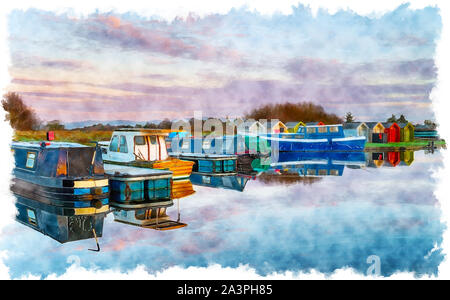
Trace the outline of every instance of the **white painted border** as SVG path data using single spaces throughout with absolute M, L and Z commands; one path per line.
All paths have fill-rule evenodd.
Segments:
M 97 9 L 101 12 L 114 10 L 119 13 L 132 10 L 144 15 L 158 15 L 166 19 L 172 19 L 176 16 L 185 16 L 192 11 L 201 16 L 211 13 L 227 13 L 231 7 L 240 7 L 244 5 L 263 14 L 270 14 L 276 11 L 286 14 L 290 13 L 291 7 L 299 2 L 309 5 L 315 13 L 319 7 L 326 7 L 331 13 L 340 8 L 349 8 L 362 15 L 380 15 L 401 5 L 405 0 L 383 0 L 373 1 L 347 0 L 304 0 L 300 1 L 284 0 L 273 1 L 269 0 L 238 0 L 220 1 L 194 0 L 184 1 L 168 0 L 151 4 L 146 1 L 130 0 L 126 1 L 114 0 L 103 1 L 97 0 L 84 1 L 76 0 L 57 1 L 53 0 L 16 0 L 14 1 L 2 1 L 0 12 L 0 53 L 1 57 L 0 82 L 1 88 L 5 87 L 9 81 L 8 70 L 6 66 L 10 65 L 6 39 L 6 16 L 12 8 L 25 9 L 32 7 L 59 12 L 66 11 L 69 6 L 74 14 L 84 15 Z M 213 265 L 207 268 L 192 267 L 185 269 L 178 267 L 173 267 L 155 275 L 151 275 L 146 272 L 143 266 L 139 266 L 134 270 L 124 273 L 112 270 L 87 270 L 74 264 L 61 276 L 50 275 L 48 279 L 131 279 L 135 278 L 164 279 L 262 279 L 254 270 L 244 265 L 234 268 L 223 268 L 217 265 Z M 450 109 L 450 63 L 449 59 L 450 47 L 450 2 L 446 1 L 411 0 L 411 9 L 422 8 L 429 5 L 438 5 L 441 10 L 441 14 L 443 25 L 442 35 L 437 48 L 436 62 L 439 69 L 438 74 L 438 84 L 433 90 L 431 96 L 438 123 L 440 124 L 439 132 L 442 137 L 450 142 L 450 118 L 446 117 Z M 0 121 L 0 156 L 2 160 L 2 167 L 0 171 L 0 229 L 6 224 L 10 223 L 14 214 L 13 198 L 9 192 L 9 183 L 12 166 L 12 157 L 8 146 L 12 136 L 12 131 L 8 123 Z M 450 193 L 450 185 L 446 184 L 450 177 L 449 158 L 449 151 L 444 151 L 445 169 L 434 171 L 434 176 L 440 179 L 440 183 L 435 193 L 439 200 L 442 211 L 442 221 L 449 224 L 450 204 L 447 197 Z M 267 275 L 265 279 L 290 279 L 294 278 L 325 279 L 324 275 L 314 271 L 308 274 L 300 273 L 295 275 L 291 272 Z M 331 279 L 353 279 L 364 278 L 349 269 L 342 269 L 332 274 Z M 450 279 L 449 259 L 446 258 L 439 268 L 439 278 Z M 445 254 L 449 255 L 450 242 L 449 229 L 444 234 L 443 248 Z M 413 279 L 412 274 L 402 273 L 389 277 L 393 279 Z M 8 278 L 7 268 L 0 262 L 0 278 Z M 0 118 L 4 120 L 4 112 L 0 109 Z M 0 259 L 5 257 L 7 253 L 0 253 Z

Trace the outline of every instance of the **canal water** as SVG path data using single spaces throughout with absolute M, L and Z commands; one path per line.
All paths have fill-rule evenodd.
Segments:
M 441 251 L 442 235 L 446 225 L 440 222 L 441 212 L 438 201 L 433 194 L 438 182 L 432 175 L 435 170 L 443 165 L 440 152 L 415 151 L 408 161 L 389 163 L 390 156 L 385 153 L 382 162 L 376 163 L 377 154 L 366 154 L 366 162 L 361 166 L 349 163 L 342 169 L 323 176 L 299 176 L 282 165 L 246 177 L 244 189 L 218 188 L 194 185 L 195 194 L 179 200 L 181 221 L 187 223 L 187 227 L 169 231 L 158 231 L 115 222 L 113 214 L 109 214 L 105 220 L 103 236 L 100 240 L 101 252 L 97 253 L 86 250 L 95 247 L 94 239 L 61 244 L 42 234 L 18 223 L 13 222 L 5 228 L 0 238 L 0 251 L 7 251 L 3 261 L 14 278 L 30 274 L 44 277 L 50 274 L 63 274 L 70 265 L 69 257 L 77 256 L 82 267 L 100 270 L 111 269 L 126 272 L 143 265 L 150 274 L 172 266 L 189 267 L 205 267 L 217 263 L 224 267 L 249 266 L 262 276 L 278 272 L 306 272 L 314 270 L 327 274 L 343 268 L 352 268 L 356 273 L 364 274 L 378 272 L 382 276 L 388 276 L 398 272 L 411 272 L 417 276 L 437 274 L 438 268 L 444 257 Z M 173 219 L 177 219 L 177 203 L 166 211 Z

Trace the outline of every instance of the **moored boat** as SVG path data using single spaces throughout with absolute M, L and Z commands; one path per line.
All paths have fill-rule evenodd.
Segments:
M 15 165 L 11 189 L 17 199 L 16 205 L 18 212 L 16 219 L 20 222 L 55 239 L 62 243 L 69 241 L 102 236 L 103 220 L 109 209 L 109 193 L 108 180 L 104 173 L 102 158 L 100 149 L 96 147 L 90 147 L 75 143 L 47 142 L 13 142 L 11 147 L 15 158 Z
M 353 136 L 345 137 L 341 123 L 334 125 L 323 125 L 301 126 L 298 129 L 296 133 L 263 134 L 258 137 L 263 140 L 267 140 L 270 144 L 272 152 L 277 151 L 281 152 L 302 151 L 360 151 L 364 150 L 366 140 L 366 136 Z
M 113 208 L 126 208 L 130 209 L 143 208 L 151 206 L 156 202 L 165 202 L 169 203 L 172 199 L 172 172 L 167 170 L 150 169 L 110 164 L 104 164 L 105 172 L 109 179 L 110 183 L 110 203 Z
M 110 142 L 99 142 L 102 148 L 103 158 L 105 163 L 122 165 L 153 169 L 170 170 L 173 174 L 173 179 L 175 180 L 188 178 L 192 171 L 193 163 L 168 156 L 166 141 L 165 139 L 171 131 L 167 130 L 137 129 L 127 129 L 114 130 Z

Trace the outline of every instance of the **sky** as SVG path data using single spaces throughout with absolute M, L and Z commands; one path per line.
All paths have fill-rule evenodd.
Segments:
M 403 114 L 410 120 L 416 122 L 434 118 L 430 94 L 436 82 L 437 70 L 434 61 L 436 43 L 440 38 L 441 20 L 438 8 L 411 9 L 407 3 L 382 14 L 362 16 L 348 9 L 330 13 L 322 8 L 313 14 L 310 8 L 300 4 L 292 7 L 291 14 L 275 13 L 268 15 L 244 7 L 231 9 L 228 13 L 198 16 L 193 13 L 168 21 L 157 16 L 145 16 L 135 13 L 93 13 L 83 16 L 68 11 L 61 13 L 32 9 L 11 11 L 8 17 L 8 38 L 11 63 L 9 70 L 11 82 L 7 90 L 19 93 L 44 122 L 56 119 L 66 122 L 89 120 L 127 120 L 144 121 L 193 117 L 194 111 L 201 111 L 203 116 L 222 117 L 238 117 L 263 104 L 310 101 L 321 105 L 329 112 L 342 117 L 349 111 L 360 121 L 384 121 L 393 114 Z

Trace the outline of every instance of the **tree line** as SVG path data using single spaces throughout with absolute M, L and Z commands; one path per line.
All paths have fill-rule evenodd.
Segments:
M 345 122 L 355 122 L 356 119 L 351 112 L 348 112 L 343 119 L 332 113 L 327 113 L 322 106 L 310 102 L 292 103 L 288 102 L 280 104 L 268 104 L 255 108 L 245 115 L 245 119 L 252 119 L 256 120 L 267 119 L 277 119 L 284 123 L 301 121 L 306 123 L 309 122 L 321 121 L 326 124 L 339 124 Z M 6 112 L 5 120 L 9 122 L 13 129 L 18 130 L 65 130 L 64 125 L 58 120 L 49 121 L 45 124 L 38 118 L 35 112 L 24 103 L 20 95 L 13 92 L 9 92 L 3 96 L 1 103 L 3 108 Z M 119 128 L 135 128 L 158 129 L 171 129 L 172 125 L 172 121 L 166 118 L 157 124 L 148 122 L 144 125 L 138 124 L 134 126 L 128 125 L 113 125 L 101 123 L 76 129 L 90 130 L 109 131 Z M 398 119 L 393 113 L 385 122 L 407 123 L 408 121 L 402 113 Z M 430 120 L 425 120 L 423 124 L 436 128 L 437 124 Z M 191 128 L 191 133 L 194 128 L 194 118 L 190 118 L 188 122 Z M 205 120 L 199 120 L 203 127 Z M 226 125 L 226 121 L 221 121 L 222 125 Z

